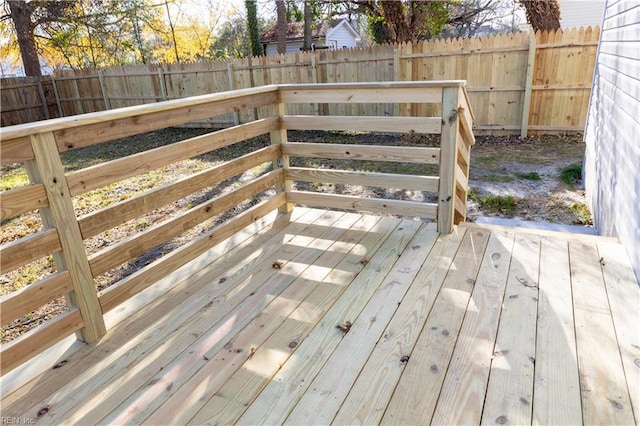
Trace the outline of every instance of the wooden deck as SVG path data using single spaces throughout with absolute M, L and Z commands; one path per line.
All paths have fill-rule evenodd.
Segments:
M 412 220 L 301 208 L 295 208 L 291 218 L 268 215 L 105 316 L 110 331 L 100 341 L 64 352 L 53 350 L 3 377 L 2 416 L 36 419 L 43 424 L 283 424 L 481 424 L 633 424 L 639 422 L 640 380 L 640 290 L 623 247 L 610 239 L 576 235 L 460 224 L 451 235 L 439 236 L 433 224 Z M 33 373 L 38 364 L 47 366 L 43 373 Z

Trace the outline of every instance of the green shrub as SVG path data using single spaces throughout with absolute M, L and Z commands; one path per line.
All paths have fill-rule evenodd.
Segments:
M 541 179 L 540 175 L 536 172 L 532 172 L 526 173 L 517 172 L 516 171 L 515 176 L 522 179 L 534 181 L 537 181 L 541 180 Z
M 516 199 L 512 196 L 503 196 L 489 195 L 485 197 L 479 197 L 478 201 L 483 209 L 489 212 L 494 213 L 501 213 L 506 215 L 511 216 L 515 213 L 517 203 Z
M 582 178 L 582 163 L 576 163 L 565 167 L 560 170 L 560 175 L 561 181 L 568 185 L 572 186 L 577 185 L 581 182 Z
M 592 215 L 587 205 L 583 203 L 576 203 L 568 207 L 568 211 L 574 214 L 573 222 L 576 224 L 585 225 L 593 225 Z

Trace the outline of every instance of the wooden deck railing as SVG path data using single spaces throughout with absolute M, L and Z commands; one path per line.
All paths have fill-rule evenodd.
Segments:
M 2 375 L 75 332 L 79 339 L 91 343 L 105 334 L 104 314 L 273 210 L 288 211 L 296 204 L 423 217 L 437 220 L 440 232 L 450 232 L 455 224 L 465 219 L 470 147 L 474 142 L 471 126 L 473 119 L 462 80 L 431 82 L 266 86 L 15 126 L 0 129 L 1 165 L 23 163 L 30 184 L 0 193 L 1 218 L 3 223 L 24 213 L 39 209 L 43 230 L 0 246 L 0 270 L 4 274 L 52 254 L 57 272 L 0 299 L 0 320 L 3 327 L 49 302 L 65 295 L 67 311 L 2 346 L 0 366 Z M 264 117 L 254 121 L 71 172 L 65 173 L 60 153 L 132 135 L 247 109 L 259 109 Z M 273 144 L 170 183 L 78 217 L 73 207 L 73 197 L 161 167 L 268 133 Z M 88 239 L 167 204 L 186 197 L 267 162 L 273 169 L 227 193 L 219 195 L 88 256 L 85 243 Z M 275 188 L 275 194 L 99 292 L 94 278 L 157 247 L 197 225 L 270 188 Z M 305 143 L 287 141 L 288 129 L 418 133 L 441 133 L 440 148 Z M 442 104 L 442 117 L 389 117 L 287 116 L 287 105 L 297 103 L 327 104 L 404 103 Z M 290 167 L 289 157 L 309 157 L 416 163 L 440 165 L 438 177 Z M 312 181 L 416 190 L 437 193 L 437 204 L 297 191 L 292 181 Z

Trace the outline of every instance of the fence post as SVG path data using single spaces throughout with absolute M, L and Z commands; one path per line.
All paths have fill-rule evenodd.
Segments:
M 158 74 L 159 83 L 161 92 L 161 96 L 163 100 L 163 101 L 167 101 L 168 97 L 166 88 L 166 84 L 165 80 L 164 71 L 162 67 L 159 67 L 157 72 Z
M 82 99 L 80 96 L 79 87 L 77 78 L 74 78 L 73 80 L 74 86 L 73 84 L 74 92 L 74 100 L 76 100 L 76 104 L 78 111 L 74 114 L 72 115 L 81 114 L 85 111 L 83 111 Z
M 41 78 L 38 78 L 38 80 L 37 84 L 39 96 L 42 102 L 43 110 L 46 119 L 50 119 L 50 116 L 48 108 L 47 100 L 45 95 L 44 92 L 41 80 Z
M 59 117 L 64 117 L 64 114 L 60 100 L 59 92 L 58 91 L 57 84 L 53 75 L 51 79 L 57 106 L 59 114 Z
M 312 83 L 317 85 L 318 81 L 317 68 L 316 54 L 315 52 L 311 52 L 311 71 Z M 319 104 L 315 102 L 312 106 L 314 113 L 315 116 L 320 115 L 319 110 Z
M 105 110 L 109 110 L 111 109 L 110 104 L 106 90 L 106 86 L 104 80 L 104 76 L 102 71 L 98 71 L 98 76 L 104 104 L 105 106 Z
M 231 90 L 235 90 L 235 82 L 233 72 L 233 65 L 230 61 L 227 65 L 228 74 L 228 78 L 230 89 Z M 233 112 L 234 119 L 234 123 L 235 125 L 239 125 L 240 121 L 239 120 L 239 113 L 236 111 Z
M 529 46 L 525 82 L 525 90 L 523 102 L 521 125 L 521 133 L 520 138 L 526 138 L 528 131 L 529 116 L 531 103 L 532 88 L 536 51 L 536 38 L 535 33 L 531 33 L 529 39 Z
M 57 230 L 62 250 L 53 256 L 58 270 L 67 270 L 72 280 L 74 291 L 67 295 L 67 303 L 72 306 L 77 306 L 82 316 L 84 328 L 77 332 L 77 336 L 80 340 L 90 343 L 98 339 L 106 333 L 106 329 L 102 312 L 79 226 L 75 214 L 64 171 L 57 147 L 53 132 L 31 135 L 31 144 L 35 159 L 26 162 L 25 167 L 32 183 L 44 183 L 50 207 L 40 209 L 44 227 L 53 228 Z
M 282 128 L 282 122 L 281 118 L 285 115 L 286 111 L 285 104 L 278 101 L 273 107 L 274 113 L 279 119 L 278 129 L 270 132 L 270 140 L 272 145 L 281 144 L 286 143 L 288 139 L 287 130 Z M 273 161 L 273 169 L 284 168 L 285 172 L 285 179 L 284 183 L 279 183 L 275 186 L 278 193 L 291 191 L 292 187 L 292 183 L 290 180 L 286 180 L 286 174 L 289 167 L 289 156 L 283 154 L 282 156 Z M 279 208 L 279 212 L 284 214 L 289 213 L 293 210 L 293 205 L 287 202 Z
M 442 111 L 440 155 L 440 168 L 437 229 L 441 233 L 448 233 L 452 232 L 454 223 L 455 201 L 455 168 L 457 161 L 457 137 L 459 122 L 457 107 L 458 107 L 458 87 L 444 87 L 442 97 Z

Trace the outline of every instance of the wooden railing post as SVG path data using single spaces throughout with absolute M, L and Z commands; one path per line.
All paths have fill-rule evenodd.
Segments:
M 272 145 L 287 143 L 287 130 L 282 128 L 282 117 L 286 114 L 285 104 L 279 101 L 273 105 L 273 114 L 279 117 L 279 122 L 278 129 L 270 132 L 270 140 Z M 292 188 L 292 181 L 286 179 L 286 173 L 290 166 L 289 161 L 289 156 L 284 154 L 273 162 L 273 169 L 284 168 L 285 170 L 285 181 L 276 185 L 276 192 L 289 192 Z M 279 208 L 279 212 L 284 214 L 289 213 L 293 210 L 293 203 L 286 203 Z
M 62 163 L 58 151 L 54 134 L 50 132 L 31 136 L 31 144 L 35 159 L 24 162 L 30 179 L 34 183 L 43 183 L 48 197 L 49 207 L 39 209 L 45 228 L 53 228 L 57 230 L 62 250 L 53 255 L 58 271 L 67 270 L 73 283 L 74 291 L 67 296 L 67 304 L 78 307 L 83 320 L 84 328 L 78 331 L 78 338 L 89 343 L 98 339 L 106 333 L 106 329 L 101 307 L 98 299 L 97 292 L 84 246 L 79 226 L 75 214 Z
M 455 169 L 457 162 L 457 138 L 459 122 L 458 111 L 458 87 L 444 87 L 442 97 L 442 109 L 440 171 L 438 209 L 438 231 L 441 233 L 448 233 L 452 232 L 454 223 L 455 201 Z

